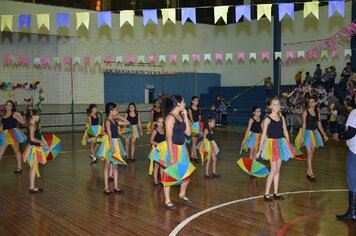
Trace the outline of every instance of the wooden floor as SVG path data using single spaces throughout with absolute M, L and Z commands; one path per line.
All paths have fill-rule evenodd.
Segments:
M 189 186 L 187 195 L 196 203 L 192 206 L 186 206 L 178 201 L 178 188 L 173 189 L 172 197 L 179 209 L 174 212 L 163 209 L 163 189 L 152 187 L 152 180 L 148 173 L 148 164 L 147 156 L 149 149 L 147 135 L 138 141 L 137 162 L 119 168 L 119 182 L 126 194 L 106 196 L 103 192 L 103 162 L 91 166 L 87 148 L 80 144 L 81 134 L 59 134 L 63 141 L 63 153 L 54 161 L 49 162 L 40 169 L 42 177 L 37 179 L 37 186 L 44 187 L 45 193 L 32 196 L 28 192 L 28 168 L 26 167 L 23 175 L 14 175 L 15 161 L 10 150 L 0 163 L 0 235 L 168 235 L 174 230 L 180 235 L 356 235 L 356 223 L 350 222 L 346 223 L 335 220 L 335 214 L 345 212 L 348 197 L 345 170 L 345 164 L 347 149 L 343 142 L 337 143 L 329 141 L 323 149 L 317 150 L 314 168 L 316 174 L 320 181 L 312 184 L 306 181 L 306 161 L 290 160 L 282 165 L 280 192 L 285 194 L 285 200 L 280 202 L 265 203 L 261 197 L 264 191 L 265 179 L 251 178 L 242 173 L 236 162 L 243 133 L 230 129 L 217 132 L 216 138 L 221 151 L 218 169 L 222 175 L 222 179 L 204 180 L 204 168 L 199 164 Z M 194 215 L 204 210 L 208 210 L 205 214 Z M 179 224 L 191 216 L 191 218 L 180 225 Z M 227 205 L 217 206 L 224 203 Z

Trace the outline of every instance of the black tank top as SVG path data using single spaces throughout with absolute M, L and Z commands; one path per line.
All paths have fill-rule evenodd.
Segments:
M 311 115 L 307 109 L 306 112 L 307 110 L 306 123 L 306 129 L 309 130 L 316 130 L 317 128 L 318 116 L 317 114 L 314 116 Z
M 153 110 L 153 122 L 156 122 L 160 116 L 161 118 L 162 116 L 162 108 L 160 112 L 157 112 L 154 108 Z
M 197 110 L 194 110 L 191 106 L 189 109 L 191 110 L 192 114 L 193 121 L 191 122 L 195 122 L 199 121 L 200 110 L 199 106 Z
M 127 114 L 127 119 L 130 123 L 132 125 L 137 125 L 138 123 L 138 114 L 137 114 L 133 117 L 129 115 L 131 114 Z
M 16 119 L 13 116 L 13 112 L 9 117 L 5 118 L 2 118 L 3 131 L 4 130 L 12 129 L 17 127 L 17 123 L 18 123 Z
M 178 120 L 174 115 L 170 114 L 168 115 L 172 115 L 175 119 L 175 122 L 173 127 L 172 138 L 172 142 L 173 144 L 182 145 L 185 143 L 185 136 L 184 131 L 185 133 L 186 125 L 184 121 L 182 121 Z
M 252 116 L 253 122 L 250 130 L 252 131 L 250 132 L 259 133 L 261 132 L 261 120 L 260 122 L 256 121 Z
M 99 119 L 97 116 L 96 118 L 90 115 L 91 121 L 91 125 L 99 125 Z
M 39 129 L 35 128 L 34 138 L 39 139 L 37 140 L 41 140 L 42 136 L 41 137 L 41 133 Z M 30 145 L 39 146 L 40 146 L 40 144 L 36 142 L 32 142 L 30 139 Z
M 118 126 L 119 126 L 117 122 L 118 121 L 114 121 L 114 123 L 112 123 L 109 119 L 110 123 L 111 137 L 114 138 L 119 138 Z
M 159 133 L 158 130 L 154 129 L 156 130 L 156 134 L 154 138 L 154 141 L 158 143 L 160 143 L 164 141 L 165 141 L 165 133 L 163 134 Z
M 214 133 L 210 131 L 209 131 L 206 136 L 206 137 L 209 141 L 213 141 L 214 139 Z
M 284 137 L 283 130 L 282 118 L 278 121 L 273 120 L 271 117 L 268 116 L 266 117 L 270 119 L 270 123 L 267 130 L 267 134 L 268 138 L 279 139 Z

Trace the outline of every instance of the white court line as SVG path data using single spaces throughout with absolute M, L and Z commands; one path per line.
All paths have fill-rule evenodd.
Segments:
M 220 204 L 210 208 L 206 209 L 195 214 L 189 217 L 183 221 L 173 229 L 173 231 L 168 235 L 170 236 L 174 236 L 178 234 L 181 229 L 182 229 L 193 220 L 204 214 L 217 209 L 220 208 L 233 204 L 250 200 L 258 199 L 263 197 L 263 195 L 259 195 L 261 196 L 257 196 L 240 199 Z M 327 189 L 325 190 L 319 190 L 299 191 L 291 192 L 279 193 L 282 195 L 300 194 L 303 193 L 310 193 L 329 192 L 333 192 L 350 191 L 347 189 Z

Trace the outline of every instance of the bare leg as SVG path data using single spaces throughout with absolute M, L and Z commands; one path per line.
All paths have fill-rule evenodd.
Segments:
M 307 153 L 307 174 L 312 176 L 313 175 L 312 162 L 314 153 L 314 149 L 311 147 L 306 147 Z
M 109 170 L 108 174 L 109 172 L 109 177 L 112 177 L 113 175 L 113 170 L 114 172 L 113 167 L 113 166 L 111 162 L 109 160 L 110 165 L 109 166 Z
M 277 169 L 276 173 L 273 179 L 274 187 L 274 192 L 275 194 L 278 193 L 279 182 L 280 172 L 281 165 L 282 161 L 280 160 L 276 161 L 277 166 L 276 164 Z
M 3 156 L 7 147 L 9 146 L 7 145 L 0 147 L 0 161 Z
M 90 142 L 91 150 L 91 154 L 94 158 L 95 157 L 96 151 L 95 152 L 96 146 L 96 145 L 93 141 L 91 144 Z
M 209 171 L 211 160 L 211 158 L 207 158 L 205 165 L 205 175 L 209 175 Z
M 189 182 L 189 178 L 188 180 L 182 183 L 180 187 L 180 190 L 179 197 L 182 198 L 186 197 L 186 192 Z
M 212 166 L 213 174 L 216 174 L 217 172 L 217 158 L 215 154 L 212 154 L 211 156 L 213 164 L 212 162 Z
M 153 178 L 153 179 L 155 183 L 158 182 L 158 171 L 160 168 L 159 164 L 155 163 L 154 163 Z
M 254 154 L 253 156 L 254 152 L 254 148 L 250 148 L 249 154 L 249 158 L 252 159 L 254 158 Z
M 272 184 L 272 182 L 277 171 L 277 162 L 275 161 L 270 161 L 270 165 L 271 169 L 269 174 L 267 178 L 265 190 L 265 195 L 268 195 L 270 190 L 270 188 Z
M 130 157 L 129 150 L 130 143 L 130 139 L 129 138 L 125 138 L 125 151 L 128 159 Z
M 16 144 L 11 144 L 11 146 L 15 154 L 17 162 L 17 169 L 22 169 L 22 160 L 21 153 L 19 149 L 19 145 L 18 143 Z
M 170 195 L 170 186 L 164 186 L 163 191 L 164 189 L 165 204 L 167 204 L 171 202 Z
M 30 189 L 34 189 L 35 187 L 35 181 L 36 173 L 36 169 L 34 165 L 33 164 L 30 168 L 29 174 L 30 188 Z
M 131 138 L 131 158 L 134 159 L 135 148 L 136 138 Z
M 114 178 L 114 188 L 117 189 L 118 187 L 118 169 L 116 164 L 112 164 L 112 168 L 114 173 L 113 172 Z
M 191 156 L 194 160 L 195 159 L 197 158 L 196 149 L 197 142 L 197 138 L 192 136 L 192 141 L 191 152 Z
M 111 165 L 110 161 L 107 159 L 106 159 L 104 168 L 104 172 L 103 177 L 104 175 L 104 180 L 105 190 L 108 189 L 109 189 L 108 180 L 110 167 Z

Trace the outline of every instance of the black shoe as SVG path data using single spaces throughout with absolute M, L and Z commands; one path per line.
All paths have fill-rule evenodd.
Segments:
M 347 212 L 343 215 L 336 215 L 337 220 L 342 220 L 340 221 L 347 220 L 351 220 L 356 221 L 356 192 L 349 191 L 349 207 Z
M 205 173 L 204 178 L 205 179 L 211 179 L 212 177 L 212 175 L 206 175 Z
M 274 199 L 270 196 L 266 195 L 264 195 L 264 201 L 268 202 L 272 202 L 273 200 Z
M 22 169 L 17 168 L 18 169 L 14 169 L 16 170 L 12 173 L 17 174 L 22 174 Z
M 278 193 L 274 193 L 276 194 L 273 194 L 273 199 L 276 200 L 284 200 L 284 197 L 278 194 Z
M 189 205 L 194 203 L 192 202 L 194 201 L 192 201 L 185 196 L 184 197 L 180 197 L 180 200 L 186 204 L 190 204 Z
M 29 193 L 32 194 L 43 193 L 43 189 L 42 188 L 38 188 L 36 187 L 32 189 L 29 189 Z
M 113 193 L 112 192 L 110 189 L 105 189 L 104 191 L 105 195 L 109 195 Z
M 212 178 L 221 178 L 221 174 L 217 173 L 213 173 L 212 176 Z
M 115 194 L 120 194 L 118 195 L 124 194 L 124 191 L 118 188 L 115 188 L 114 191 Z
M 164 185 L 160 182 L 158 180 L 157 182 L 153 182 L 153 186 L 156 187 L 160 187 Z
M 307 179 L 311 182 L 317 182 L 317 180 L 315 176 L 313 175 L 306 175 Z
M 173 203 L 169 202 L 170 203 L 165 204 L 165 208 L 169 210 L 173 210 L 173 211 L 177 209 L 177 208 Z

